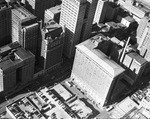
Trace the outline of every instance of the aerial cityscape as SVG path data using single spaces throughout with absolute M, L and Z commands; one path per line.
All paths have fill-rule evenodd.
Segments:
M 0 119 L 150 119 L 150 0 L 0 0 Z

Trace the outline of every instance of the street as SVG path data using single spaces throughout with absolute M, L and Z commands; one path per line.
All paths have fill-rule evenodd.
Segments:
M 67 65 L 62 66 L 55 70 L 51 72 L 39 77 L 36 79 L 33 80 L 35 81 L 31 81 L 33 82 L 19 91 L 15 93 L 10 96 L 7 96 L 7 100 L 4 102 L 0 104 L 0 113 L 3 113 L 5 111 L 5 107 L 14 101 L 28 94 L 30 94 L 30 93 L 35 91 L 41 87 L 46 86 L 51 86 L 64 80 L 69 77 L 70 77 L 71 71 L 71 66 L 69 64 Z

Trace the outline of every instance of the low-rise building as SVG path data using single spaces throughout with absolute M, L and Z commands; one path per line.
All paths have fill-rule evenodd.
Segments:
M 92 105 L 87 102 L 85 98 L 78 97 L 77 95 L 64 85 L 63 81 L 62 83 L 49 87 L 43 87 L 34 92 L 30 93 L 25 96 L 20 98 L 20 99 L 15 100 L 9 104 L 7 105 L 5 114 L 2 114 L 0 116 L 2 115 L 2 117 L 7 117 L 15 119 L 23 118 L 28 119 L 55 119 L 53 118 L 62 119 L 80 119 L 84 118 L 88 119 L 95 118 L 99 113 Z
M 136 110 L 138 106 L 138 104 L 137 104 L 129 97 L 126 98 L 115 106 L 113 110 L 112 109 L 110 113 L 111 117 L 111 118 L 115 118 L 120 119 L 121 118 L 131 111 Z
M 36 107 L 25 97 L 22 98 L 12 103 L 6 107 L 6 109 L 7 113 L 12 117 L 10 118 L 17 119 L 22 119 L 20 118 L 25 119 L 46 119 L 41 113 L 37 108 L 36 110 Z

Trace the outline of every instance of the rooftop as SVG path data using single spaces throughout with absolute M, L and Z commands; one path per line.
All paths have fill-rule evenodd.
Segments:
M 43 106 L 47 104 L 39 98 L 36 93 L 34 93 L 30 95 L 29 94 L 28 99 L 33 103 L 34 103 L 39 110 L 42 110 Z
M 4 71 L 5 71 L 10 68 L 17 65 L 17 64 L 24 63 L 27 61 L 32 59 L 33 61 L 34 57 L 34 56 L 31 52 L 27 51 L 23 48 L 22 48 L 18 42 L 14 42 L 14 43 L 9 44 L 0 48 L 0 68 Z
M 34 57 L 34 55 L 29 51 L 28 51 L 21 47 L 17 48 L 17 49 L 15 53 L 17 56 L 18 57 L 23 61 L 25 61 L 29 59 Z
M 54 40 L 58 38 L 62 35 L 63 31 L 62 27 L 52 19 L 48 21 L 45 25 L 42 30 L 43 36 L 45 40 Z
M 96 49 L 96 45 L 92 42 L 93 38 L 91 38 L 76 46 L 77 48 L 78 49 L 79 49 L 94 60 L 99 66 L 103 67 L 103 69 L 104 69 L 109 73 L 111 77 L 114 77 L 124 72 L 126 70 L 123 68 L 118 64 L 107 56 L 101 51 L 98 49 Z
M 24 119 L 55 119 L 79 119 L 83 118 L 86 119 L 90 119 L 95 117 L 99 114 L 98 110 L 94 107 L 87 101 L 85 97 L 80 96 L 75 93 L 77 92 L 72 92 L 72 90 L 70 88 L 66 87 L 65 82 L 63 82 L 61 83 L 53 86 L 47 87 L 42 87 L 36 91 L 29 94 L 15 101 L 8 105 L 6 109 L 7 113 L 5 114 L 9 114 L 9 118 L 11 115 L 11 118 Z
M 24 98 L 22 98 L 7 106 L 8 111 L 10 111 L 13 115 L 15 118 L 28 119 L 26 118 L 31 119 L 45 119 L 45 118 L 32 104 L 25 96 Z
M 72 3 L 73 5 L 77 5 L 78 6 L 82 4 L 86 3 L 87 0 L 66 0 Z
M 37 17 L 32 14 L 27 10 L 23 7 L 19 5 L 14 5 L 13 13 L 14 12 L 18 15 L 16 16 L 20 16 L 19 17 L 22 21 L 23 22 L 30 21 L 28 20 L 34 19 Z
M 134 22 L 135 20 L 134 21 L 133 17 L 129 16 L 126 16 L 125 19 L 130 22 Z
M 54 90 L 46 88 L 45 86 L 44 88 L 39 91 L 37 91 L 37 96 L 48 104 L 45 108 L 45 110 L 43 107 L 43 110 L 45 114 L 46 115 L 50 118 L 47 119 L 50 119 L 55 116 L 56 117 L 59 119 L 63 118 L 66 119 L 72 119 L 73 116 L 74 118 L 74 114 L 72 113 L 71 112 L 67 107 L 62 101 L 62 100 L 53 93 L 57 93 L 56 94 L 58 93 L 54 91 Z
M 143 64 L 147 63 L 146 59 L 145 59 L 138 54 L 134 52 L 131 52 L 127 54 L 127 55 L 136 61 L 139 65 L 143 65 Z
M 126 9 L 133 14 L 140 18 L 143 18 L 146 12 L 142 9 L 138 7 L 132 5 L 122 1 L 122 0 L 119 1 L 119 2 L 122 7 Z
M 112 27 L 114 29 L 120 29 L 124 27 L 122 24 L 118 23 L 116 23 L 112 21 L 113 22 L 107 22 L 105 23 L 108 27 Z
M 61 11 L 61 5 L 57 5 L 57 6 L 51 8 L 46 10 L 46 11 L 51 12 L 54 14 L 60 13 Z
M 126 115 L 127 113 L 136 108 L 137 110 L 138 105 L 129 97 L 125 98 L 124 100 L 117 104 L 113 110 L 112 109 L 110 113 L 112 116 L 110 117 L 115 118 L 120 118 Z
M 64 87 L 60 84 L 57 85 L 52 88 L 53 89 L 65 100 L 67 100 L 73 96 L 72 94 L 65 89 L 65 87 Z

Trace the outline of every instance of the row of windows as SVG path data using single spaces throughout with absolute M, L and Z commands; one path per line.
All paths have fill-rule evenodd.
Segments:
M 58 40 L 56 41 L 50 45 L 52 46 L 50 47 L 54 47 L 62 43 L 62 40 Z
M 50 48 L 52 48 L 56 46 L 58 46 L 58 45 L 63 43 L 63 40 L 61 39 L 59 40 L 57 40 L 52 43 L 49 44 Z M 44 47 L 45 47 L 45 46 L 44 45 Z
M 66 17 L 67 19 L 72 21 L 75 22 L 76 20 L 77 15 L 72 14 L 74 13 L 69 13 L 69 11 L 63 11 L 62 13 L 62 17 Z
M 77 13 L 79 8 L 80 7 L 70 6 L 70 4 L 63 4 L 62 7 L 62 9 L 66 9 L 72 12 L 73 12 Z
M 68 25 L 66 21 L 70 22 L 66 19 L 65 18 L 62 22 L 64 23 L 62 24 L 65 24 L 67 28 L 73 32 L 74 32 L 75 28 L 75 24 L 68 23 Z
M 62 8 L 62 12 L 66 15 L 73 17 L 77 17 L 78 13 L 79 12 L 74 9 L 76 8 L 69 8 L 68 6 L 64 5 Z
M 66 4 L 69 8 L 74 8 L 76 11 L 78 9 L 79 5 L 78 6 L 71 1 L 69 0 L 64 0 L 62 4 L 62 5 Z

